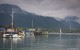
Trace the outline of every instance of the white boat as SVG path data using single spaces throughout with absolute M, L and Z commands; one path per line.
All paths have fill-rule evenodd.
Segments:
M 26 31 L 26 35 L 31 36 L 31 35 L 34 36 L 34 33 L 35 29 L 30 29 Z
M 6 33 L 2 35 L 4 36 L 2 37 L 22 37 L 26 34 L 25 33 L 24 31 L 18 31 L 16 30 L 18 29 L 14 28 L 13 24 L 14 26 L 14 22 L 13 18 L 14 19 L 13 13 L 14 13 L 12 8 L 12 12 L 11 17 L 12 15 L 11 22 L 11 28 L 7 28 Z
M 3 37 L 6 38 L 10 38 L 11 37 L 16 38 L 20 38 L 25 36 L 25 32 L 23 30 L 22 32 L 16 33 L 12 32 L 14 33 L 7 33 L 3 34 Z

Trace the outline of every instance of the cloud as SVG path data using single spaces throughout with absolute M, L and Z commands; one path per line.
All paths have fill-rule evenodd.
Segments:
M 14 4 L 20 6 L 21 8 L 26 10 L 27 11 L 41 15 L 47 16 L 51 16 L 58 17 L 62 18 L 62 17 L 71 15 L 74 16 L 72 15 L 77 16 L 79 16 L 80 18 L 80 13 L 79 15 L 80 11 L 80 0 L 0 0 L 1 5 L 3 3 Z

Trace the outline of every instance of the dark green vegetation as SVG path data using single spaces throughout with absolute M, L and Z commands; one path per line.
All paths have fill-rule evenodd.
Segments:
M 71 24 L 71 29 L 75 32 L 79 32 L 80 30 L 80 24 L 77 22 L 76 22 L 78 18 L 75 16 L 69 16 L 64 19 L 60 19 L 58 20 L 53 17 L 44 16 L 46 17 L 38 15 L 37 15 L 26 11 L 21 9 L 21 8 L 15 5 L 5 4 L 1 4 L 0 7 L 0 27 L 6 27 L 10 25 L 11 25 L 11 17 L 12 7 L 14 10 L 14 23 L 15 27 L 20 28 L 18 27 L 22 28 L 20 27 L 25 28 L 31 28 L 32 22 L 33 19 L 33 26 L 34 28 L 38 28 L 47 29 L 49 31 L 58 32 L 60 28 L 66 32 L 69 32 L 70 30 L 70 26 Z

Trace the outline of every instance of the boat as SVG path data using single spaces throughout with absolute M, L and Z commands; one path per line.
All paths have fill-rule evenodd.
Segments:
M 18 31 L 20 32 L 16 35 L 19 37 L 24 37 L 25 35 L 25 31 Z
M 35 29 L 30 29 L 26 31 L 26 34 L 29 35 L 33 35 L 34 37 L 34 33 Z
M 21 38 L 25 36 L 25 32 L 24 31 L 20 31 L 18 32 L 7 32 L 3 34 L 3 38 L 10 38 L 8 37 L 16 38 L 20 38 L 21 36 Z
M 38 35 L 47 35 L 48 33 L 48 31 L 43 30 L 39 28 L 34 29 L 33 24 L 34 26 L 33 18 L 31 24 L 32 22 L 32 26 L 31 27 L 33 28 L 29 29 L 30 34 L 35 35 L 33 36 Z
M 48 31 L 47 31 L 40 29 L 35 29 L 34 34 L 35 35 L 48 35 Z
M 28 35 L 33 36 L 34 36 L 34 33 L 35 29 L 33 27 L 33 18 L 31 24 L 31 29 L 27 29 L 26 31 L 26 35 L 30 36 Z
M 17 28 L 14 27 L 14 22 L 13 18 L 14 19 L 13 13 L 14 13 L 12 8 L 12 12 L 11 16 L 12 16 L 11 20 L 11 24 L 10 28 L 7 28 L 7 29 L 3 35 L 3 37 L 23 37 L 25 35 L 24 31 L 18 31 Z
M 33 35 L 31 36 L 40 35 L 48 35 L 48 31 L 40 29 L 30 29 L 26 31 L 26 35 L 30 36 Z

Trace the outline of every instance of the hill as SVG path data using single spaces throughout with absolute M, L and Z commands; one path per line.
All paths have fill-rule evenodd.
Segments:
M 11 19 L 12 9 L 14 9 L 14 25 L 17 27 L 30 28 L 32 27 L 32 19 L 33 21 L 33 27 L 36 28 L 41 28 L 54 29 L 61 29 L 59 28 L 64 29 L 69 29 L 70 27 L 70 23 L 73 30 L 74 29 L 80 29 L 80 24 L 79 23 L 75 21 L 71 21 L 73 17 L 72 18 L 67 17 L 64 19 L 57 20 L 56 18 L 52 17 L 45 16 L 37 15 L 33 13 L 31 13 L 21 9 L 21 8 L 15 5 L 5 4 L 1 4 L 0 7 L 0 25 L 6 25 L 4 26 L 11 25 Z M 66 20 L 66 19 L 68 19 L 67 23 Z M 70 20 L 70 21 L 69 21 L 69 20 Z

